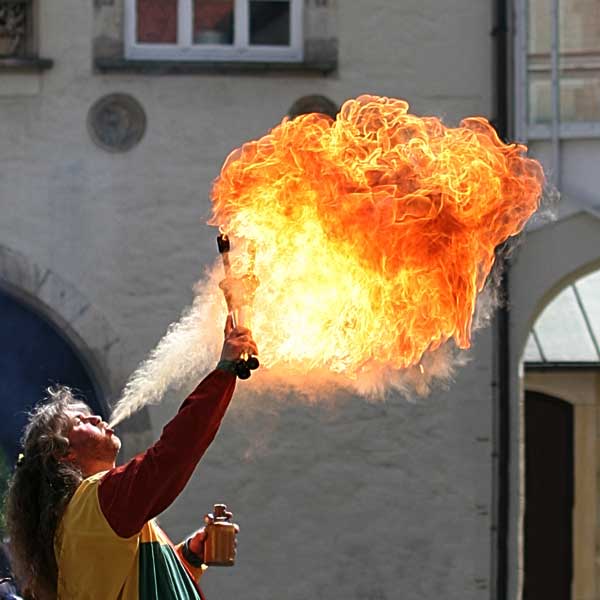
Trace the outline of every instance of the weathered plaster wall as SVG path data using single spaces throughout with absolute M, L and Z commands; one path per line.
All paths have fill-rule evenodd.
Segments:
M 236 402 L 217 440 L 198 470 L 197 485 L 189 486 L 165 519 L 173 533 L 180 533 L 216 499 L 229 501 L 241 526 L 237 572 L 212 570 L 206 577 L 205 590 L 210 596 L 247 594 L 252 598 L 282 597 L 299 599 L 309 595 L 319 598 L 366 598 L 376 600 L 489 597 L 490 539 L 491 430 L 490 367 L 482 359 L 461 371 L 450 393 L 437 393 L 427 400 L 411 403 L 397 397 L 384 404 L 370 404 L 354 398 L 340 398 L 334 408 L 297 405 L 292 401 L 269 403 L 249 410 Z M 489 357 L 489 335 L 482 335 L 473 351 Z
M 564 217 L 584 209 L 590 209 L 600 215 L 600 174 L 597 168 L 600 157 L 600 141 L 596 139 L 570 139 L 561 141 L 560 148 L 560 202 L 558 208 L 560 217 Z M 550 140 L 532 141 L 529 145 L 531 155 L 541 162 L 549 179 L 553 182 L 556 170 L 553 164 L 553 149 Z
M 123 369 L 131 371 L 190 300 L 192 284 L 215 256 L 214 233 L 206 225 L 209 186 L 229 151 L 247 139 L 259 136 L 280 119 L 298 96 L 320 92 L 339 102 L 365 92 L 406 98 L 416 112 L 443 115 L 450 123 L 472 113 L 491 116 L 491 1 L 449 0 L 441 11 L 439 2 L 382 0 L 338 3 L 339 69 L 335 75 L 189 76 L 96 75 L 92 70 L 93 39 L 97 29 L 92 2 L 57 0 L 41 3 L 41 55 L 55 59 L 55 67 L 41 75 L 3 74 L 0 78 L 0 244 L 31 258 L 73 284 L 122 336 Z M 341 399 L 337 409 L 299 405 L 291 398 L 245 411 L 236 406 L 191 484 L 162 521 L 175 538 L 196 526 L 213 501 L 229 501 L 241 526 L 239 564 L 231 570 L 212 569 L 204 583 L 208 597 L 361 599 L 380 600 L 470 600 L 490 597 L 492 338 L 490 329 L 477 337 L 472 362 L 460 371 L 451 389 L 413 404 L 396 397 L 385 404 L 369 404 L 355 398 Z M 107 154 L 92 143 L 86 129 L 87 110 L 102 94 L 126 91 L 143 103 L 149 127 L 140 145 L 123 155 Z M 151 412 L 155 435 L 175 408 L 165 404 Z

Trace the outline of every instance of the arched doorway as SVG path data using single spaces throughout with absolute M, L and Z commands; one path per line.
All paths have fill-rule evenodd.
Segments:
M 80 392 L 96 414 L 104 414 L 97 394 L 96 387 L 89 372 L 78 353 L 51 322 L 6 292 L 0 290 L 0 338 L 3 342 L 0 346 L 0 429 L 0 446 L 8 462 L 13 464 L 19 451 L 19 438 L 27 418 L 27 412 L 44 397 L 46 388 L 55 383 L 69 385 Z
M 7 292 L 0 289 L 0 374 L 0 472 L 0 496 L 4 497 L 9 477 L 20 449 L 20 438 L 30 410 L 44 398 L 46 387 L 55 384 L 66 384 L 80 392 L 95 413 L 103 414 L 96 386 L 80 355 L 54 325 L 46 318 Z M 10 568 L 4 549 L 0 548 L 0 577 L 10 576 Z M 4 536 L 3 523 L 0 519 L 0 536 Z
M 126 356 L 128 346 L 104 315 L 96 308 L 95 303 L 72 284 L 50 269 L 33 261 L 26 256 L 0 244 L 0 290 L 29 310 L 51 327 L 74 353 L 84 367 L 94 393 L 89 396 L 100 414 L 107 414 L 128 376 Z M 148 412 L 145 408 L 117 427 L 123 444 L 120 459 L 125 460 L 148 446 L 154 438 Z M 57 383 L 61 377 L 57 371 L 50 375 Z M 84 382 L 80 387 L 85 391 L 86 387 Z
M 4 459 L 0 467 L 0 486 L 5 482 L 12 468 L 27 410 L 43 397 L 45 387 L 54 382 L 70 385 L 83 393 L 94 412 L 106 416 L 127 375 L 123 358 L 125 346 L 119 335 L 90 299 L 52 270 L 34 262 L 27 257 L 5 246 L 0 245 L 0 362 L 0 419 L 0 458 Z M 153 438 L 148 411 L 144 409 L 119 426 L 118 432 L 123 444 L 120 460 L 125 460 L 148 446 Z M 0 549 L 0 576 L 9 575 L 8 567 Z M 0 537 L 2 531 L 0 518 Z
M 539 352 L 540 341 L 544 356 L 549 357 L 548 346 L 541 340 L 536 341 L 529 337 L 538 318 L 547 306 L 569 286 L 600 268 L 600 220 L 593 213 L 580 212 L 528 232 L 524 243 L 518 250 L 510 268 L 509 293 L 510 298 L 509 329 L 510 412 L 508 425 L 510 440 L 508 451 L 509 475 L 508 491 L 509 509 L 507 560 L 509 596 L 519 599 L 523 590 L 525 566 L 524 529 L 524 515 L 526 507 L 525 444 L 525 390 L 533 390 L 566 400 L 574 406 L 575 502 L 573 522 L 573 598 L 596 598 L 597 569 L 595 559 L 597 497 L 594 475 L 597 461 L 595 449 L 597 404 L 600 388 L 596 372 L 590 370 L 590 358 L 584 358 L 584 364 L 566 365 L 561 363 L 572 358 L 557 357 L 554 363 L 534 370 L 523 362 L 526 348 Z M 571 336 L 575 331 L 562 310 L 558 310 L 555 319 L 560 329 Z M 581 331 L 590 332 L 584 316 L 580 317 Z M 568 301 L 578 303 L 577 294 L 571 289 Z M 580 296 L 584 289 L 578 288 Z
M 599 537 L 596 515 L 600 506 L 600 496 L 595 474 L 598 454 L 597 429 L 600 401 L 598 374 L 600 370 L 600 271 L 594 271 L 566 282 L 543 308 L 532 327 L 523 355 L 525 371 L 524 432 L 525 444 L 524 579 L 524 598 L 565 598 L 598 600 L 595 582 L 597 577 L 596 550 Z
M 573 529 L 574 473 L 574 413 L 572 404 L 548 395 L 533 391 L 525 391 L 525 499 L 524 522 L 524 573 L 523 600 L 571 600 L 573 562 L 573 550 L 572 545 Z

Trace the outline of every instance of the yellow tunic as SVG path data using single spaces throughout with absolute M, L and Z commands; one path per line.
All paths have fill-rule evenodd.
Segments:
M 121 537 L 114 532 L 101 511 L 98 496 L 98 485 L 104 473 L 99 473 L 84 480 L 80 485 L 68 505 L 55 537 L 55 551 L 58 567 L 58 600 L 200 600 L 201 596 L 192 578 L 199 578 L 202 569 L 195 569 L 183 561 L 167 537 L 154 520 L 147 522 L 139 533 L 127 538 Z

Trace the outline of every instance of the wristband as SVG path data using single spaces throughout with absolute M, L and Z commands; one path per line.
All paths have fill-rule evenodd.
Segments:
M 183 558 L 193 567 L 198 568 L 202 566 L 203 562 L 203 557 L 193 552 L 189 547 L 189 543 L 192 538 L 188 538 L 181 547 Z
M 237 362 L 230 360 L 220 360 L 216 367 L 216 369 L 222 370 L 231 373 L 235 375 L 237 374 L 236 368 Z

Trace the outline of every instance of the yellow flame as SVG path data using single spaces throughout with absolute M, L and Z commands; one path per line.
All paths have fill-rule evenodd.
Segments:
M 240 275 L 250 267 L 245 248 L 252 244 L 254 270 L 260 281 L 254 300 L 252 328 L 261 349 L 261 364 L 272 369 L 280 367 L 300 374 L 322 368 L 354 378 L 382 367 L 399 369 L 418 364 L 423 356 L 452 338 L 460 349 L 469 347 L 475 301 L 493 265 L 495 247 L 520 231 L 538 206 L 544 177 L 539 163 L 524 156 L 525 146 L 502 143 L 484 117 L 467 118 L 456 128 L 448 128 L 435 117 L 422 118 L 409 114 L 406 101 L 367 95 L 345 102 L 336 120 L 315 114 L 284 121 L 264 137 L 243 145 L 228 157 L 212 190 L 213 216 L 210 222 L 229 235 L 239 253 L 232 267 Z

